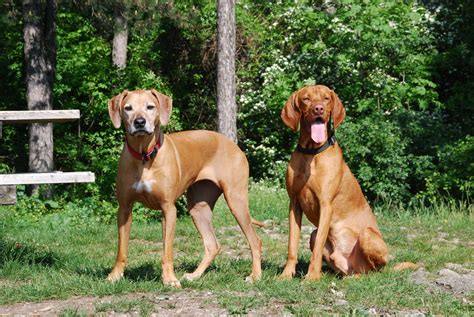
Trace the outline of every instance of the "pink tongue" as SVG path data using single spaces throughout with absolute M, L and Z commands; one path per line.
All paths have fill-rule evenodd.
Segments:
M 323 123 L 313 123 L 311 126 L 311 137 L 313 141 L 317 143 L 321 143 L 324 141 L 325 137 L 325 124 Z

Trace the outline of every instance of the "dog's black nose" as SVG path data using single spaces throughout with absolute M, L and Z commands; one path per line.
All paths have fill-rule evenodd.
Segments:
M 146 120 L 143 117 L 139 117 L 134 120 L 133 124 L 136 129 L 140 129 L 144 128 L 146 124 Z

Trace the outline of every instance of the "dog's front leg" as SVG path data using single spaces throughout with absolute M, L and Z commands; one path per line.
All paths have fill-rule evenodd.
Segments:
M 302 211 L 297 202 L 297 198 L 293 198 L 290 203 L 289 214 L 289 228 L 288 251 L 288 255 L 286 265 L 283 272 L 280 276 L 281 279 L 291 279 L 295 274 L 297 261 L 298 249 L 298 245 L 301 233 Z
M 120 205 L 118 211 L 117 215 L 118 235 L 118 248 L 116 262 L 113 269 L 109 275 L 107 279 L 110 281 L 116 281 L 123 277 L 123 274 L 126 263 L 128 251 L 128 246 L 131 228 L 132 220 L 132 207 L 129 203 L 129 205 Z
M 173 245 L 176 222 L 177 215 L 177 211 L 174 203 L 169 203 L 161 206 L 163 211 L 162 224 L 163 246 L 162 269 L 162 276 L 163 284 L 170 286 L 177 287 L 181 287 L 180 283 L 176 277 L 174 272 L 173 259 Z
M 315 242 L 312 250 L 312 254 L 311 258 L 310 263 L 306 277 L 307 280 L 314 280 L 316 281 L 320 280 L 322 263 L 323 251 L 327 238 L 329 232 L 329 228 L 333 209 L 331 203 L 324 201 L 320 203 L 320 217 Z

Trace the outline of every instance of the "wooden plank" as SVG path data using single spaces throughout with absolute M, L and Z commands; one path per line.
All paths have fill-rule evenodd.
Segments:
M 49 172 L 47 173 L 29 173 L 7 174 L 0 174 L 0 185 L 6 185 L 29 184 L 44 184 L 67 183 L 80 183 L 93 182 L 95 181 L 95 177 L 94 173 L 90 172 Z
M 76 120 L 80 118 L 80 110 L 38 110 L 36 111 L 0 111 L 0 122 L 9 123 L 36 123 L 59 122 L 64 122 Z
M 9 185 L 7 186 L 0 186 L 0 205 L 11 205 L 16 204 L 16 186 L 14 185 Z

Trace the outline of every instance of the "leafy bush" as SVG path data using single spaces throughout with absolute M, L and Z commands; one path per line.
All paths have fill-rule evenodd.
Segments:
M 97 195 L 79 199 L 67 196 L 59 197 L 55 200 L 48 200 L 44 201 L 37 197 L 29 197 L 25 194 L 25 190 L 24 186 L 19 186 L 17 192 L 17 204 L 6 208 L 11 208 L 18 222 L 28 223 L 41 221 L 50 226 L 57 226 L 62 225 L 73 226 L 96 222 L 105 223 L 116 223 L 117 205 L 116 200 L 103 200 Z M 146 208 L 139 204 L 135 204 L 133 210 L 133 222 L 149 222 L 161 220 L 161 212 Z M 180 200 L 178 204 L 181 208 L 182 201 Z
M 445 10 L 439 10 L 440 1 L 422 2 L 346 0 L 330 1 L 255 1 L 245 0 L 237 2 L 237 89 L 239 141 L 249 160 L 252 179 L 269 179 L 282 185 L 289 156 L 296 146 L 297 136 L 282 124 L 280 110 L 292 92 L 307 84 L 324 84 L 337 91 L 349 115 L 337 133 L 347 161 L 369 199 L 408 201 L 415 196 L 434 201 L 439 194 L 463 198 L 472 196 L 473 103 L 472 84 L 472 33 L 465 28 L 473 18 L 471 5 L 458 0 L 445 4 Z M 113 129 L 108 117 L 107 100 L 124 89 L 155 88 L 174 97 L 173 119 L 165 131 L 216 127 L 215 89 L 216 73 L 216 2 L 211 0 L 185 0 L 172 2 L 160 0 L 152 4 L 128 3 L 130 27 L 127 68 L 123 70 L 114 69 L 111 62 L 111 6 L 104 4 L 96 7 L 96 14 L 91 14 L 89 6 L 60 5 L 57 20 L 57 74 L 54 90 L 55 109 L 79 109 L 82 115 L 79 128 L 75 123 L 55 124 L 55 163 L 58 170 L 92 170 L 96 175 L 96 183 L 60 186 L 56 191 L 62 199 L 91 198 L 99 207 L 102 201 L 113 201 L 117 161 L 123 145 L 123 132 Z M 20 6 L 8 1 L 0 20 L 0 38 L 3 44 L 0 48 L 0 109 L 25 109 Z M 0 145 L 0 172 L 26 171 L 27 127 L 5 127 Z
M 97 31 L 90 22 L 76 13 L 70 12 L 63 12 L 58 15 L 58 55 L 57 82 L 55 86 L 56 103 L 66 108 L 81 109 L 81 132 L 81 138 L 77 137 L 75 126 L 55 126 L 57 133 L 62 136 L 55 140 L 57 168 L 68 170 L 92 170 L 96 175 L 96 183 L 77 186 L 78 192 L 96 197 L 107 198 L 113 195 L 118 160 L 123 144 L 123 131 L 114 129 L 111 125 L 107 109 L 107 102 L 110 98 L 124 90 L 155 88 L 169 95 L 167 86 L 158 75 L 146 67 L 155 36 L 154 32 L 145 36 L 132 36 L 128 53 L 129 57 L 127 69 L 119 70 L 113 67 L 111 61 L 111 44 L 103 38 L 97 35 Z M 179 115 L 179 109 L 175 109 L 168 130 L 180 130 Z M 156 54 L 152 57 L 157 58 Z
M 262 41 L 253 51 L 260 63 L 258 68 L 251 64 L 245 70 L 247 80 L 240 83 L 241 133 L 244 137 L 243 142 L 253 169 L 253 175 L 275 177 L 275 171 L 283 172 L 279 162 L 287 162 L 289 155 L 295 147 L 296 135 L 291 134 L 282 123 L 279 115 L 282 107 L 292 92 L 307 84 L 324 84 L 336 90 L 347 110 L 348 117 L 338 133 L 349 165 L 359 179 L 367 195 L 372 199 L 408 199 L 412 190 L 411 175 L 423 174 L 421 170 L 431 164 L 426 158 L 426 153 L 413 151 L 413 143 L 426 141 L 413 138 L 403 132 L 405 124 L 417 129 L 421 123 L 413 116 L 408 120 L 401 120 L 401 115 L 411 111 L 422 112 L 436 111 L 441 106 L 437 98 L 436 86 L 431 80 L 429 70 L 434 51 L 433 40 L 426 23 L 427 12 L 420 6 L 412 3 L 377 1 L 339 1 L 334 4 L 318 5 L 309 3 L 296 6 L 289 3 L 278 2 L 266 7 Z M 263 5 L 257 5 L 249 8 L 248 12 Z
M 451 144 L 447 144 L 443 146 L 439 147 L 437 154 L 438 167 L 431 175 L 427 176 L 426 181 L 427 186 L 425 191 L 421 192 L 419 196 L 426 196 L 433 199 L 440 194 L 454 194 L 459 197 L 469 200 L 473 197 L 474 191 L 474 137 L 469 135 Z
M 410 154 L 406 152 L 407 141 L 402 135 L 400 129 L 397 124 L 388 117 L 378 113 L 355 120 L 352 118 L 347 118 L 343 128 L 336 132 L 337 137 L 341 146 L 348 165 L 352 166 L 352 171 L 357 177 L 363 190 L 371 200 L 376 199 L 400 201 L 408 196 L 409 187 L 407 181 L 408 175 L 410 168 Z

